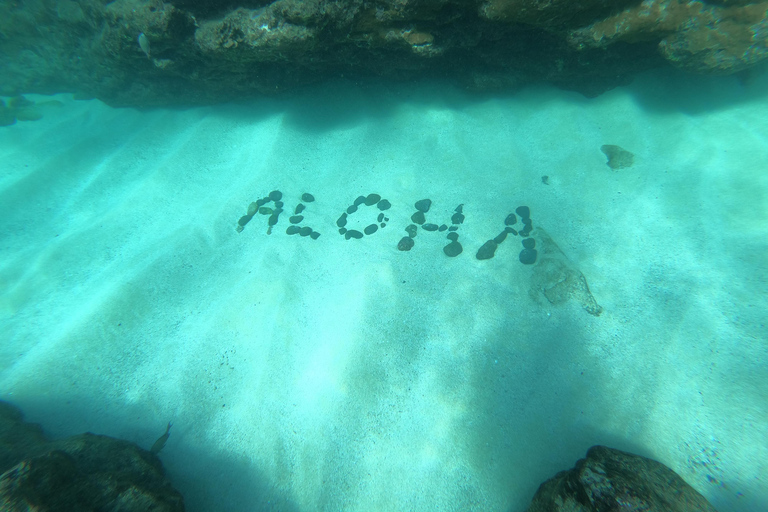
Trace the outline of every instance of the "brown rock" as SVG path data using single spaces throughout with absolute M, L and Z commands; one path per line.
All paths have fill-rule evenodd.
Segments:
M 588 450 L 586 459 L 580 459 L 572 469 L 559 473 L 539 487 L 527 512 L 596 512 L 623 511 L 666 512 L 717 512 L 706 499 L 669 468 L 654 460 L 602 446 L 594 446 Z

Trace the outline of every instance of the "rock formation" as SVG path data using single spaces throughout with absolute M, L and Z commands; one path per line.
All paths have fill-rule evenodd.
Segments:
M 704 497 L 682 480 L 674 471 L 654 460 L 602 446 L 594 446 L 588 450 L 586 458 L 580 459 L 572 469 L 560 472 L 539 487 L 527 512 L 607 512 L 612 511 L 677 512 L 716 512 Z
M 586 0 L 578 2 L 563 0 L 286 0 L 265 1 L 162 0 L 41 0 L 33 2 L 0 2 L 0 95 L 13 96 L 25 93 L 75 92 L 82 97 L 97 97 L 113 105 L 138 106 L 209 103 L 290 90 L 305 84 L 332 79 L 356 80 L 380 77 L 388 80 L 447 79 L 474 90 L 511 90 L 531 82 L 546 82 L 592 96 L 630 80 L 634 73 L 669 62 L 687 71 L 727 74 L 750 68 L 768 56 L 767 2 L 744 0 L 714 0 L 686 2 L 679 0 Z
M 0 401 L 0 510 L 14 512 L 36 510 L 67 511 L 90 510 L 132 512 L 182 512 L 184 508 L 183 498 L 170 484 L 164 473 L 162 465 L 157 456 L 127 441 L 87 433 L 56 441 L 47 440 L 38 425 L 25 423 L 20 412 L 8 403 Z

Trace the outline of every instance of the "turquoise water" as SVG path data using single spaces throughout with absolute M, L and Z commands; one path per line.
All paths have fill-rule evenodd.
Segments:
M 28 95 L 34 101 L 58 100 L 64 105 L 42 107 L 44 119 L 0 128 L 0 398 L 16 405 L 54 437 L 88 431 L 132 440 L 148 449 L 170 421 L 175 424 L 161 458 L 190 510 L 524 510 L 540 483 L 576 462 L 592 444 L 602 444 L 656 458 L 677 472 L 722 512 L 763 510 L 768 502 L 768 343 L 765 324 L 768 280 L 768 79 L 702 78 L 659 73 L 640 76 L 632 85 L 592 99 L 542 86 L 507 96 L 474 96 L 435 82 L 412 86 L 330 84 L 286 98 L 186 110 L 113 109 L 99 102 Z M 520 264 L 521 237 L 509 236 L 487 261 L 474 257 L 480 246 L 503 231 L 505 217 L 521 205 L 530 206 L 534 229 L 546 231 L 572 267 L 582 273 L 603 313 L 591 316 L 575 298 L 555 305 L 537 288 L 542 266 Z M 356 197 L 375 193 L 391 202 L 383 227 L 359 240 L 341 237 L 335 222 Z M 447 225 L 459 204 L 466 218 L 457 231 L 464 251 L 452 259 L 443 254 L 447 232 L 419 231 L 409 252 L 396 249 L 419 199 L 432 199 L 426 222 Z M 240 233 L 236 228 L 248 205 L 278 189 L 286 209 L 269 235 L 267 215 L 256 214 Z M 316 197 L 301 214 L 318 239 L 284 233 L 303 193 Z M 633 166 L 611 170 L 600 148 L 609 143 L 634 153 Z M 364 230 L 381 212 L 373 205 L 348 216 L 348 229 Z

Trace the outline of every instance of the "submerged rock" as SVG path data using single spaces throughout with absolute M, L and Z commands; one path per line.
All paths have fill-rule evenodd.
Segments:
M 600 148 L 607 158 L 607 165 L 614 170 L 632 167 L 634 160 L 634 154 L 616 145 L 604 145 Z
M 542 484 L 535 494 L 527 512 L 607 512 L 612 511 L 643 512 L 717 512 L 706 499 L 669 468 L 654 460 L 603 446 L 594 446 L 587 451 L 586 459 L 580 459 L 572 469 L 560 472 Z
M 171 486 L 164 473 L 162 464 L 156 455 L 127 441 L 87 433 L 56 441 L 46 439 L 39 426 L 23 422 L 22 415 L 16 408 L 5 402 L 0 402 L 0 505 L 0 510 L 9 511 L 36 510 L 65 511 L 92 510 L 122 512 L 180 512 L 184 510 L 183 496 Z

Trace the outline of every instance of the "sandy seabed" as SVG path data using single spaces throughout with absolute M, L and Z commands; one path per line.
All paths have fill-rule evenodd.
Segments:
M 472 96 L 435 83 L 411 88 L 332 84 L 283 99 L 187 110 L 136 111 L 58 95 L 63 107 L 46 109 L 43 120 L 0 128 L 0 394 L 55 437 L 88 431 L 127 439 L 149 448 L 171 420 L 175 427 L 161 457 L 190 511 L 403 511 L 522 511 L 541 482 L 576 462 L 592 444 L 602 444 L 652 457 L 671 467 L 723 512 L 768 509 L 768 76 L 751 82 L 654 74 L 594 99 L 543 87 L 508 96 Z M 479 246 L 502 231 L 506 215 L 522 204 L 531 207 L 534 226 L 543 227 L 584 275 L 604 312 L 596 318 L 573 302 L 557 306 L 530 291 L 534 267 L 519 263 L 520 237 L 509 237 L 488 261 L 474 258 Z M 447 223 L 459 203 L 467 218 L 458 231 L 465 252 L 453 259 L 444 256 L 445 233 L 420 231 L 410 253 L 396 250 L 417 200 L 431 198 L 427 222 Z M 356 197 L 376 192 L 392 203 L 386 227 L 360 240 L 344 240 L 335 221 Z M 256 215 L 240 234 L 234 229 L 250 203 L 276 189 L 282 191 L 286 212 L 268 236 L 266 216 Z M 304 210 L 305 223 L 322 234 L 318 239 L 285 235 L 289 214 L 306 191 L 317 198 Z M 635 154 L 633 167 L 612 171 L 600 150 L 603 144 L 616 144 Z M 350 216 L 348 228 L 363 229 L 379 212 L 371 206 Z

